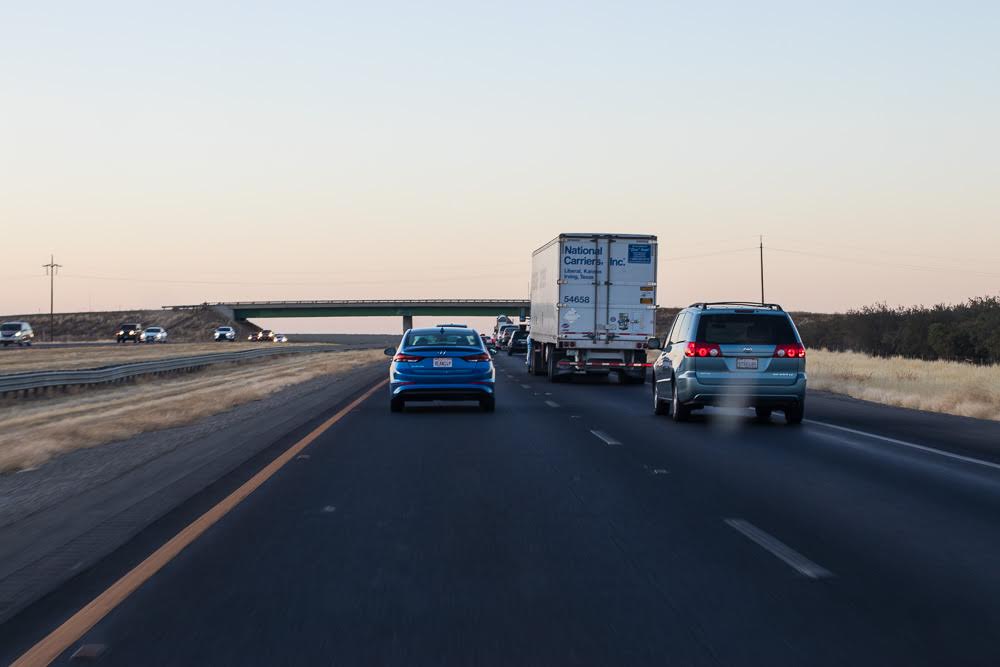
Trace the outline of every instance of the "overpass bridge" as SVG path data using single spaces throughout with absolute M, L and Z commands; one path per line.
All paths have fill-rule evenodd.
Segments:
M 254 318 L 324 317 L 401 316 L 404 331 L 412 327 L 413 316 L 439 316 L 444 318 L 506 315 L 519 317 L 523 322 L 530 313 L 530 301 L 523 299 L 434 299 L 430 300 L 333 300 L 225 302 L 170 306 L 162 307 L 171 310 L 184 310 L 213 308 L 228 319 L 243 320 Z

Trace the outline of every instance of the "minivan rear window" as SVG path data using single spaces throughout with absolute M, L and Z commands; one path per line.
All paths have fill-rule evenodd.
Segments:
M 0 325 L 0 331 L 8 332 L 15 331 L 20 331 L 21 327 L 20 323 L 5 323 Z
M 789 344 L 798 342 L 791 324 L 785 315 L 743 314 L 704 314 L 699 318 L 697 338 L 699 342 L 719 344 Z

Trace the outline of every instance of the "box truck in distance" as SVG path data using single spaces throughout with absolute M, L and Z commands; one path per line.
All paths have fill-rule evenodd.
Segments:
M 651 235 L 565 233 L 533 252 L 530 297 L 531 313 L 529 373 L 548 376 L 553 383 L 578 374 L 605 374 L 616 372 L 624 383 L 644 383 L 648 366 L 646 359 L 647 340 L 655 335 L 657 239 Z

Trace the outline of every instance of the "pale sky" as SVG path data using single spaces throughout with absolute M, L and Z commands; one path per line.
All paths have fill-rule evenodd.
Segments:
M 834 311 L 871 303 L 926 304 L 1000 292 L 1000 4 L 987 2 L 668 2 L 574 3 L 98 2 L 2 3 L 0 26 L 0 313 L 48 311 L 48 283 L 40 267 L 52 252 L 64 267 L 57 283 L 56 310 L 118 309 L 238 299 L 525 297 L 531 251 L 563 231 L 652 233 L 660 236 L 659 304 L 758 297 L 757 234 L 764 234 L 768 298 L 795 310 Z M 304 321 L 280 324 L 287 330 L 397 330 L 396 321 Z

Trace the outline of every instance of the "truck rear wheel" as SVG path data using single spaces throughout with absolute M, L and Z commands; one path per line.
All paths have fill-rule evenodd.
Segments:
M 546 375 L 546 368 L 543 362 L 544 356 L 544 348 L 540 348 L 536 345 L 532 345 L 532 349 L 529 370 L 529 374 L 536 376 L 542 376 Z
M 550 382 L 555 383 L 564 381 L 567 378 L 558 374 L 558 363 L 560 356 L 552 346 L 548 347 L 547 362 L 546 367 Z

